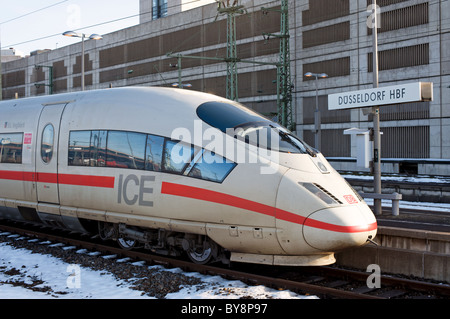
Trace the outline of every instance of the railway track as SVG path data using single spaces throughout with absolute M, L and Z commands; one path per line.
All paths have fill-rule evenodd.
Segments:
M 379 226 L 398 227 L 402 228 L 417 229 L 441 232 L 450 232 L 450 212 L 442 211 L 437 211 L 422 209 L 400 208 L 399 216 L 392 216 L 391 207 L 387 207 L 383 206 L 383 214 L 378 216 L 377 217 L 377 222 Z
M 197 272 L 208 275 L 218 275 L 230 280 L 239 280 L 250 285 L 262 285 L 277 289 L 286 289 L 301 294 L 316 295 L 324 299 L 355 299 L 428 298 L 438 299 L 450 298 L 450 285 L 436 284 L 408 279 L 384 276 L 380 276 L 380 288 L 369 288 L 367 284 L 368 273 L 328 267 L 285 268 L 281 267 L 268 267 L 244 264 L 233 264 L 233 269 L 225 267 L 198 265 L 183 260 L 163 257 L 139 251 L 127 251 L 117 247 L 99 242 L 95 239 L 67 233 L 54 234 L 49 232 L 50 229 L 39 227 L 24 227 L 24 225 L 0 223 L 0 231 L 18 234 L 24 236 L 50 241 L 98 252 L 107 255 L 116 255 L 118 259 L 127 257 L 134 261 L 139 260 L 151 265 L 157 264 L 169 268 L 179 268 L 189 272 Z

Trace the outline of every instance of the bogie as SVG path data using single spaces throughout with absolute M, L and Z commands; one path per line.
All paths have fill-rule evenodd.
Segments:
M 199 264 L 205 264 L 216 261 L 220 261 L 224 263 L 229 263 L 229 259 L 225 255 L 219 246 L 206 236 L 186 233 L 167 231 L 164 229 L 144 229 L 123 224 L 116 224 L 104 222 L 100 222 L 98 227 L 99 235 L 102 240 L 112 240 L 116 241 L 120 247 L 126 250 L 130 250 L 138 247 L 142 247 L 158 254 L 172 256 L 179 256 L 184 252 L 192 262 Z

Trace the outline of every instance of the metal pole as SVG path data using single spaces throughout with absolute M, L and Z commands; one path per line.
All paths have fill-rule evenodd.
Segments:
M 51 66 L 48 67 L 49 71 L 49 81 L 48 79 L 49 83 L 48 85 L 49 87 L 49 94 L 52 95 L 53 93 L 53 67 Z
M 314 118 L 315 122 L 315 148 L 318 150 L 322 149 L 321 148 L 321 117 L 319 108 L 318 93 L 318 75 L 315 75 L 316 96 L 316 102 Z
M 281 0 L 281 9 L 262 8 L 263 12 L 274 11 L 281 13 L 281 19 L 280 34 L 263 33 L 264 38 L 267 40 L 272 36 L 280 39 L 280 55 L 277 73 L 277 94 L 278 116 L 278 122 L 290 130 L 296 130 L 296 125 L 293 118 L 292 101 L 292 94 L 293 86 L 291 77 L 290 54 L 290 43 L 289 20 L 289 0 Z
M 1 23 L 0 26 L 0 101 L 2 101 L 2 87 L 3 89 L 2 84 L 2 64 L 1 60 L 2 56 L 1 51 Z
M 81 65 L 81 83 L 82 91 L 86 90 L 85 89 L 85 63 L 84 59 L 85 51 L 85 45 L 84 43 L 85 39 L 85 35 L 83 32 L 82 37 L 82 48 Z
M 182 69 L 181 62 L 182 58 L 180 54 L 178 57 L 178 86 L 181 90 L 183 88 L 182 79 Z
M 373 165 L 374 169 L 374 193 L 381 194 L 381 144 L 380 121 L 380 116 L 379 112 L 380 108 L 380 106 L 373 107 L 374 143 Z M 373 87 L 377 89 L 379 85 L 378 64 L 378 43 L 377 30 L 379 21 L 378 20 L 377 4 L 376 0 L 373 0 L 373 19 L 374 23 L 372 32 L 373 36 Z M 374 210 L 375 214 L 380 215 L 382 212 L 382 206 L 381 199 L 374 199 Z
M 236 10 L 232 9 L 227 12 L 227 90 L 226 97 L 231 100 L 238 101 L 238 85 L 237 62 L 236 34 Z

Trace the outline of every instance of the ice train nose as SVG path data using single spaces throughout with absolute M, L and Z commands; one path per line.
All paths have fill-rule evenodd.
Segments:
M 375 237 L 377 228 L 377 224 L 375 218 L 368 208 L 370 214 L 366 213 L 366 208 L 358 205 L 351 206 L 331 208 L 320 210 L 313 213 L 304 221 L 303 228 L 304 240 L 313 248 L 324 251 L 335 251 L 363 245 L 370 239 Z

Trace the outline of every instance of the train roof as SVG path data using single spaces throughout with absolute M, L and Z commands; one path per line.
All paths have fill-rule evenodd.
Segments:
M 197 115 L 196 111 L 199 106 L 207 102 L 232 102 L 224 98 L 206 93 L 175 88 L 155 87 L 124 87 L 118 88 L 93 90 L 18 99 L 0 102 L 0 116 L 5 123 L 19 123 L 28 130 L 34 130 L 41 111 L 46 105 L 67 104 L 63 113 L 61 121 L 65 123 L 68 130 L 108 129 L 143 132 L 164 136 L 173 136 L 175 128 L 181 128 L 190 132 L 194 132 L 200 119 Z M 0 130 L 6 130 L 6 125 L 2 126 Z M 204 124 L 201 129 L 206 129 L 208 125 Z
M 108 100 L 109 103 L 122 103 L 125 101 L 132 101 L 135 103 L 141 101 L 146 104 L 154 104 L 158 102 L 164 103 L 167 105 L 181 103 L 186 106 L 196 107 L 200 104 L 209 101 L 225 101 L 225 99 L 211 94 L 196 91 L 173 88 L 161 87 L 119 87 L 121 88 L 102 89 L 86 91 L 81 91 L 51 95 L 23 98 L 10 100 L 0 101 L 0 107 L 4 105 L 20 105 L 39 104 L 43 105 L 48 104 L 94 100 Z

